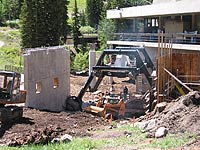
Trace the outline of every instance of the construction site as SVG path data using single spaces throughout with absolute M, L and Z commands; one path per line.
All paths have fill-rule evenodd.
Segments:
M 0 71 L 0 85 L 1 89 L 0 102 L 1 106 L 0 119 L 1 123 L 0 132 L 0 145 L 5 146 L 19 146 L 33 144 L 46 144 L 61 136 L 66 134 L 76 137 L 88 137 L 95 138 L 93 132 L 101 129 L 106 130 L 115 122 L 119 123 L 125 121 L 129 124 L 136 126 L 146 133 L 148 137 L 153 139 L 164 137 L 168 134 L 192 133 L 196 135 L 196 139 L 184 146 L 193 149 L 199 149 L 200 145 L 200 45 L 200 34 L 194 31 L 199 31 L 200 10 L 192 9 L 194 4 L 188 4 L 189 0 L 174 1 L 164 4 L 171 6 L 172 3 L 177 6 L 185 6 L 176 13 L 173 7 L 166 10 L 163 6 L 164 1 L 155 0 L 152 5 L 110 10 L 107 11 L 107 19 L 124 19 L 132 22 L 131 29 L 137 30 L 137 23 L 144 20 L 141 33 L 129 33 L 121 31 L 112 35 L 110 40 L 107 41 L 108 47 L 101 54 L 97 56 L 95 44 L 91 44 L 89 55 L 89 73 L 70 73 L 70 54 L 69 50 L 61 46 L 42 48 L 27 49 L 24 54 L 24 81 L 20 80 L 22 76 L 8 68 L 4 71 Z M 132 11 L 140 10 L 147 9 L 146 14 L 134 13 L 128 13 Z M 159 10 L 152 11 L 154 7 L 162 9 L 162 14 Z M 158 130 L 163 130 L 163 134 L 157 135 Z M 115 139 L 115 133 L 110 137 Z M 157 33 L 153 32 L 156 28 Z M 184 149 L 183 146 L 178 149 Z

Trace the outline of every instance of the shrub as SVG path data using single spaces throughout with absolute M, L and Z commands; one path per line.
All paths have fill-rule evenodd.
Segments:
M 83 26 L 80 28 L 80 32 L 83 34 L 91 34 L 96 32 L 95 29 L 90 26 Z
M 22 57 L 20 53 L 20 49 L 16 47 L 8 46 L 4 46 L 0 48 L 0 68 L 3 69 L 5 65 L 14 65 L 18 67 L 22 65 L 21 63 L 23 62 Z
M 72 69 L 75 71 L 82 71 L 86 69 L 86 67 L 87 69 L 89 65 L 88 58 L 88 52 L 84 53 L 80 52 L 81 53 L 76 54 L 75 59 L 74 57 L 73 65 Z

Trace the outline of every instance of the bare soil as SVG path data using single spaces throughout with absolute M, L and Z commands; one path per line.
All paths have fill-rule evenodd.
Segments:
M 182 133 L 186 132 L 200 134 L 200 92 L 194 91 L 195 92 L 191 92 L 188 94 L 179 98 L 173 102 L 169 103 L 168 104 L 164 111 L 160 113 L 155 115 L 155 117 L 156 119 L 157 117 L 159 126 L 164 126 L 168 128 L 169 128 L 170 132 L 173 133 L 178 133 L 182 132 Z
M 23 119 L 17 120 L 13 120 L 9 122 L 0 125 L 0 145 L 7 145 L 14 146 L 30 144 L 45 144 L 49 142 L 54 138 L 59 137 L 65 134 L 69 134 L 75 137 L 91 136 L 92 131 L 99 129 L 104 129 L 109 124 L 105 120 L 97 116 L 92 115 L 84 112 L 64 112 L 56 113 L 27 108 L 24 107 Z M 197 133 L 198 139 L 192 143 L 188 143 L 188 146 L 195 146 L 200 147 L 200 128 L 199 130 L 200 122 L 200 106 L 199 104 L 200 100 L 198 96 L 191 96 L 187 97 L 184 97 L 177 100 L 168 104 L 165 110 L 153 117 L 155 117 L 159 120 L 160 126 L 166 126 L 170 132 L 176 133 L 181 132 L 192 132 Z M 71 95 L 77 96 L 84 84 L 88 77 L 76 76 L 71 75 Z M 129 84 L 127 79 L 114 79 L 115 92 L 118 93 L 122 92 L 124 85 L 128 86 L 130 96 L 134 96 L 135 90 L 134 84 Z M 103 92 L 109 91 L 110 86 L 108 77 L 103 80 L 103 81 L 99 88 Z M 88 100 L 94 97 L 91 93 L 87 92 L 84 97 L 84 100 Z M 109 135 L 109 139 L 110 138 L 121 135 L 121 133 L 117 133 L 113 135 Z
M 0 145 L 5 145 L 14 146 L 30 144 L 45 144 L 49 142 L 54 138 L 59 137 L 62 135 L 67 134 L 77 137 L 90 136 L 90 132 L 100 128 L 105 128 L 106 123 L 104 119 L 84 112 L 64 112 L 56 113 L 27 108 L 23 107 L 23 119 L 13 120 L 3 124 L 1 124 L 0 131 Z M 84 84 L 87 79 L 87 77 L 71 75 L 71 95 L 77 96 Z M 121 92 L 125 83 L 121 83 L 122 79 L 115 79 L 115 84 L 116 92 Z M 108 78 L 103 79 L 103 84 L 101 84 L 99 89 L 103 91 L 109 91 L 110 85 L 108 87 Z M 91 93 L 87 92 L 84 97 L 85 100 L 88 100 L 88 98 L 92 98 Z M 130 90 L 134 88 L 133 83 L 129 85 Z
M 49 142 L 54 138 L 59 137 L 65 134 L 69 134 L 76 137 L 90 136 L 90 135 L 89 131 L 94 130 L 95 130 L 102 127 L 105 123 L 103 119 L 99 117 L 83 112 L 67 112 L 55 113 L 36 110 L 34 109 L 24 108 L 24 111 L 23 118 L 19 120 L 11 121 L 5 124 L 2 124 L 0 130 L 0 135 L 1 139 L 0 140 L 0 144 L 3 144 L 15 146 L 27 144 L 45 144 Z

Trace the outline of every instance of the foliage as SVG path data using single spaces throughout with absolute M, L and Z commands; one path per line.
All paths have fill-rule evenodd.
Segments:
M 6 27 L 1 27 L 0 30 L 0 39 L 6 44 L 2 47 L 0 47 L 0 69 L 4 69 L 4 66 L 7 65 L 13 65 L 18 66 L 18 67 L 22 65 L 23 59 L 22 61 L 22 56 L 20 46 L 20 34 L 19 30 L 13 29 Z
M 81 26 L 80 31 L 82 34 L 92 34 L 96 32 L 96 30 L 90 26 Z
M 24 0 L 1 0 L 0 3 L 0 25 L 4 22 L 8 20 L 14 20 L 19 19 L 20 11 L 21 13 L 21 8 L 23 1 Z
M 92 27 L 97 28 L 98 25 L 101 18 L 101 15 L 103 7 L 103 0 L 86 0 L 86 9 L 88 24 Z
M 107 42 L 109 38 L 111 38 L 109 34 L 114 33 L 116 29 L 115 30 L 115 26 L 112 20 L 103 19 L 100 23 L 99 25 L 98 32 L 98 39 L 100 42 L 100 46 L 102 51 L 103 50 L 107 48 Z
M 108 5 L 107 9 L 113 9 L 127 7 L 142 5 L 151 4 L 153 0 L 109 0 L 107 4 L 105 5 Z
M 81 11 L 79 12 L 83 12 L 85 10 L 86 6 L 86 0 L 76 0 L 78 9 Z M 75 4 L 75 0 L 69 0 L 68 11 L 70 17 L 73 13 Z
M 110 0 L 106 3 L 104 3 L 102 17 L 105 18 L 106 18 L 106 10 L 111 9 L 118 9 L 126 7 L 136 6 L 141 5 L 151 4 L 153 0 Z M 121 30 L 125 29 L 129 29 L 125 26 L 129 26 L 129 25 L 131 22 L 131 20 L 123 19 L 117 19 L 113 21 L 115 26 L 119 33 L 120 32 L 125 32 Z
M 11 46 L 15 47 L 20 48 L 20 34 L 19 30 L 15 29 L 12 29 L 8 27 L 1 27 L 0 30 L 0 39 L 5 42 L 6 47 L 7 46 Z
M 74 11 L 72 20 L 73 20 L 72 30 L 72 34 L 74 43 L 74 47 L 77 52 L 79 52 L 78 45 L 80 43 L 80 39 L 79 37 L 81 36 L 80 27 L 81 27 L 80 24 L 80 18 L 77 5 L 77 1 L 75 0 Z
M 85 11 L 81 11 L 80 14 L 80 25 L 82 26 L 86 26 L 86 16 Z
M 75 71 L 82 71 L 86 69 L 86 67 L 87 69 L 89 65 L 88 60 L 88 52 L 84 53 L 80 52 L 81 53 L 76 54 L 75 59 L 74 57 L 73 65 L 72 69 Z
M 16 47 L 10 46 L 4 46 L 0 48 L 0 68 L 3 69 L 4 69 L 5 64 L 6 65 L 10 65 L 21 66 L 22 60 L 20 49 Z
M 30 48 L 45 46 L 52 46 L 59 45 L 60 43 L 60 39 L 66 36 L 68 31 L 67 28 L 67 8 L 68 0 L 50 1 L 52 0 L 40 0 L 36 1 L 32 0 L 25 0 L 23 6 L 21 16 L 21 20 L 22 28 L 21 26 L 22 42 L 22 47 L 25 48 Z

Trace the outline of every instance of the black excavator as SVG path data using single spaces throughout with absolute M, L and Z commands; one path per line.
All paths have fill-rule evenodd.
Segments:
M 15 105 L 18 103 L 24 103 L 26 99 L 26 91 L 20 89 L 20 84 L 21 74 L 13 71 L 0 71 L 0 122 L 4 122 L 12 120 L 17 118 L 21 118 L 23 114 L 23 110 L 22 107 L 19 107 Z
M 89 89 L 90 93 L 96 91 L 101 82 L 105 76 L 115 77 L 122 78 L 126 77 L 130 77 L 134 80 L 140 74 L 144 74 L 151 88 L 153 85 L 153 81 L 151 75 L 151 74 L 155 69 L 154 65 L 144 47 L 118 47 L 114 49 L 107 49 L 103 51 L 96 64 L 92 69 L 92 71 L 86 82 L 83 87 L 80 91 L 77 97 L 75 96 L 71 96 L 67 98 L 66 103 L 66 109 L 69 110 L 82 110 L 82 99 L 86 91 Z M 122 66 L 120 65 L 116 65 L 115 63 L 117 54 L 118 55 L 123 55 L 129 58 L 129 62 L 128 62 Z M 97 80 L 93 88 L 92 86 L 91 88 L 90 84 L 94 78 L 97 78 Z M 110 55 L 111 57 L 111 62 L 107 63 L 107 59 Z

